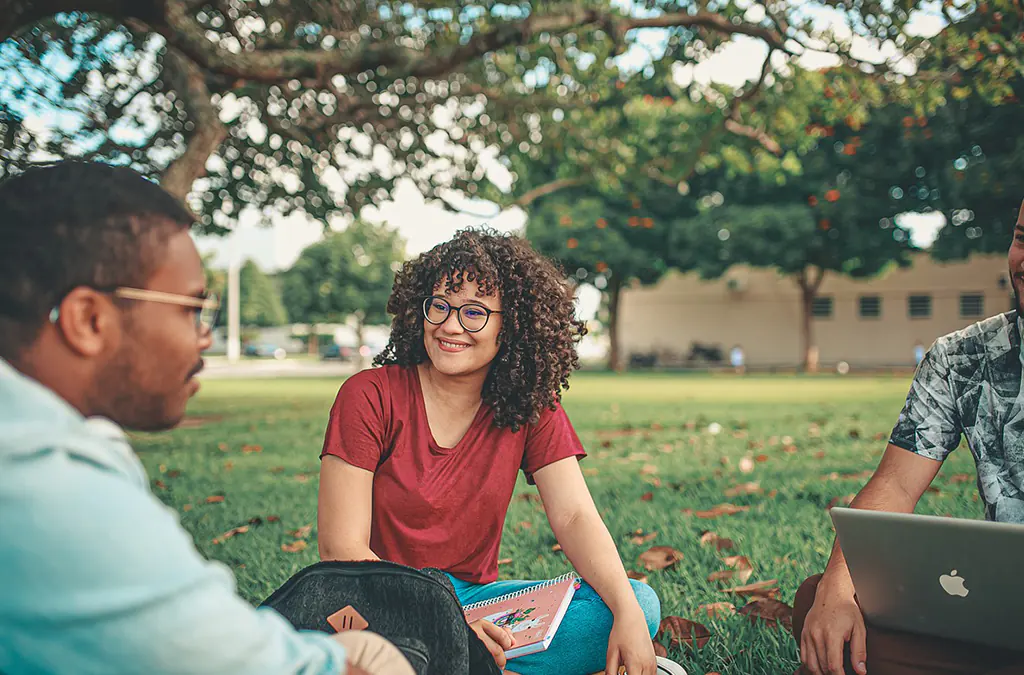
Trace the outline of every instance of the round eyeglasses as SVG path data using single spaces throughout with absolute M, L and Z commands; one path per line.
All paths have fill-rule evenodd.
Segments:
M 426 320 L 433 325 L 441 325 L 447 321 L 452 311 L 456 312 L 460 325 L 468 332 L 474 333 L 480 331 L 486 326 L 491 314 L 499 314 L 503 312 L 496 310 L 492 310 L 479 303 L 468 303 L 461 306 L 454 306 L 439 296 L 431 296 L 424 299 L 423 313 Z

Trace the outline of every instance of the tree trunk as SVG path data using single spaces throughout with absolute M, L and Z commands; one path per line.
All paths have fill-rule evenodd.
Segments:
M 820 268 L 811 268 L 809 274 L 807 269 L 800 273 L 796 280 L 801 292 L 802 326 L 801 335 L 802 359 L 802 368 L 805 373 L 817 373 L 819 364 L 818 355 L 818 348 L 814 340 L 813 327 L 813 304 L 825 274 L 824 270 Z
M 194 129 L 183 153 L 168 165 L 160 182 L 162 187 L 181 201 L 185 201 L 195 180 L 205 175 L 207 161 L 227 136 L 227 128 L 221 123 L 217 110 L 212 104 L 204 73 L 190 60 L 176 50 L 169 48 L 164 59 L 164 70 L 171 85 L 184 102 L 189 118 L 194 123 Z
M 319 355 L 319 342 L 318 327 L 315 323 L 310 325 L 310 330 L 308 342 L 308 355 L 313 356 Z
M 609 359 L 609 368 L 615 372 L 624 372 L 625 366 L 620 349 L 619 339 L 618 320 L 622 284 L 618 276 L 612 275 L 609 280 L 607 291 L 608 295 L 608 327 L 610 344 Z
M 365 369 L 365 359 L 362 353 L 362 349 L 365 343 L 364 336 L 365 318 L 365 314 L 360 311 L 355 312 L 356 322 L 356 326 L 355 330 L 356 336 L 357 350 L 356 363 L 359 370 Z

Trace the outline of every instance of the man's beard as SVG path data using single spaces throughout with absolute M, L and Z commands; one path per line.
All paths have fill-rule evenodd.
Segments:
M 141 431 L 160 431 L 173 427 L 181 420 L 168 418 L 168 402 L 164 393 L 151 391 L 144 383 L 160 381 L 146 372 L 147 355 L 133 340 L 124 343 L 119 351 L 103 368 L 98 374 L 90 398 L 93 409 L 123 427 Z

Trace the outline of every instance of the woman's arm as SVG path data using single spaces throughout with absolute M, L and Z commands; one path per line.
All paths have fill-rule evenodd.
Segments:
M 598 512 L 580 470 L 578 461 L 574 456 L 550 464 L 535 472 L 534 476 L 550 525 L 564 553 L 577 571 L 595 590 L 616 616 L 623 611 L 640 611 L 614 542 Z
M 612 612 L 613 624 L 608 644 L 606 675 L 616 675 L 624 665 L 627 672 L 636 675 L 655 675 L 656 667 L 655 655 L 645 616 L 637 600 L 620 559 L 614 542 L 598 512 L 584 480 L 576 456 L 551 463 L 533 473 L 552 529 L 566 556 L 578 572 L 595 590 Z
M 370 548 L 373 472 L 356 467 L 333 455 L 323 455 L 321 467 L 318 500 L 318 539 L 320 560 L 380 560 Z

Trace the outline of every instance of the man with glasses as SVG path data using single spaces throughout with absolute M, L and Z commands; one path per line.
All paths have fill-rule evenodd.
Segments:
M 173 513 L 150 493 L 146 475 L 121 427 L 155 432 L 175 426 L 184 416 L 187 400 L 195 394 L 218 304 L 206 291 L 201 260 L 188 232 L 192 218 L 170 195 L 129 169 L 67 161 L 31 171 L 0 184 L 0 580 L 0 672 L 9 675 L 24 673 L 215 673 L 219 675 L 265 673 L 412 675 L 411 667 L 390 643 L 367 632 L 332 635 L 297 632 L 273 611 L 253 609 L 235 594 L 232 575 L 224 566 L 203 560 Z

